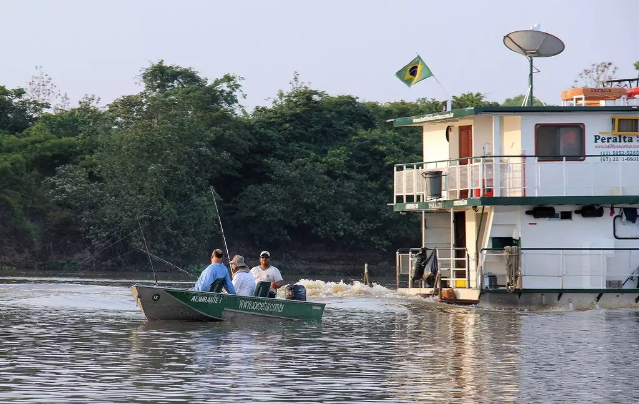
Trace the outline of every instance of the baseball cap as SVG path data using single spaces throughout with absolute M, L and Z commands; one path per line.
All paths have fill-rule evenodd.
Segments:
M 270 258 L 270 253 L 267 251 L 262 251 L 260 254 L 260 258 Z

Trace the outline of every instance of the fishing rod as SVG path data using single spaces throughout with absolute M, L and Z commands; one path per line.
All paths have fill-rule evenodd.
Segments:
M 138 231 L 134 230 L 122 237 L 112 242 L 113 237 L 110 237 L 107 241 L 102 244 L 102 246 L 92 253 L 89 256 L 79 263 L 80 267 L 101 252 L 128 238 Z M 207 190 L 205 189 L 194 196 L 183 201 L 176 206 L 176 209 L 196 198 L 204 194 Z M 158 214 L 157 216 L 147 223 L 147 226 L 165 216 Z M 92 267 L 87 270 L 89 270 L 94 268 L 105 263 L 103 262 Z M 69 271 L 69 269 L 63 271 L 63 273 Z
M 162 259 L 162 258 L 151 253 L 147 251 L 146 251 L 148 255 L 165 263 L 183 272 L 184 273 L 196 278 L 197 278 L 197 276 L 190 272 L 166 260 Z M 139 251 L 145 252 L 145 250 L 138 248 Z
M 229 263 L 229 268 L 230 266 L 230 257 L 228 248 L 223 228 L 221 219 L 217 205 L 216 200 L 215 194 L 213 186 L 211 186 L 211 192 L 212 194 L 215 207 L 219 222 L 220 228 L 224 243 L 225 246 L 227 259 Z
M 622 284 L 621 286 L 623 289 L 623 287 L 628 281 L 629 280 L 634 280 L 634 273 L 638 271 L 639 269 L 639 265 L 630 275 Z
M 154 278 L 155 282 L 155 285 L 158 285 L 157 275 L 156 274 L 148 248 L 139 218 L 137 218 L 138 223 L 139 225 L 143 240 L 145 249 L 146 250 L 149 261 L 152 268 Z

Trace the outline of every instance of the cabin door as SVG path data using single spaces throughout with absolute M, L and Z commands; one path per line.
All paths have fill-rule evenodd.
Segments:
M 469 164 L 470 159 L 462 159 L 465 157 L 472 157 L 472 125 L 459 126 L 459 158 L 464 160 L 459 160 L 459 165 L 461 166 Z M 464 199 L 469 197 L 469 193 L 468 189 L 462 189 L 465 188 L 469 188 L 469 178 L 466 166 L 465 168 L 460 167 L 461 172 L 460 175 L 460 183 L 459 188 L 464 190 L 459 191 L 459 198 Z
M 466 258 L 466 214 L 465 210 L 460 212 L 454 212 L 453 222 L 454 232 L 454 258 Z M 452 267 L 459 268 L 465 268 L 465 260 L 454 260 L 455 264 Z M 463 271 L 456 273 L 456 277 L 462 277 L 463 279 L 465 273 Z

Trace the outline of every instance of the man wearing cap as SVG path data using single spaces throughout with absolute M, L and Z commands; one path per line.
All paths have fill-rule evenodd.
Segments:
M 255 288 L 255 280 L 244 260 L 244 257 L 239 255 L 235 255 L 230 263 L 233 274 L 233 280 L 232 282 L 238 295 L 243 296 L 252 296 Z
M 211 286 L 215 280 L 223 278 L 225 279 L 224 288 L 228 294 L 236 294 L 236 291 L 230 277 L 228 269 L 222 262 L 223 252 L 219 248 L 213 251 L 211 258 L 211 263 L 201 274 L 193 289 L 196 291 L 203 291 L 207 292 L 210 291 Z
M 250 271 L 256 282 L 265 281 L 271 281 L 271 292 L 269 293 L 269 297 L 275 297 L 277 293 L 276 289 L 280 288 L 283 284 L 283 279 L 278 268 L 270 265 L 270 254 L 267 250 L 260 253 L 260 265 L 253 267 Z

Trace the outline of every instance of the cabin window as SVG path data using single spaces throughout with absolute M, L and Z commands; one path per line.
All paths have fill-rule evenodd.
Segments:
M 613 218 L 613 234 L 616 239 L 628 239 L 635 240 L 639 239 L 639 212 L 637 208 L 631 207 L 625 207 L 621 209 L 621 213 Z
M 583 124 L 537 124 L 535 127 L 535 137 L 536 153 L 540 161 L 561 161 L 563 156 L 583 156 L 585 153 L 585 142 L 584 140 L 585 128 Z M 574 161 L 584 160 L 585 157 L 570 157 L 565 160 Z
M 507 246 L 517 246 L 517 240 L 516 240 L 511 237 L 491 237 L 491 242 L 493 250 L 494 249 L 500 250 Z
M 572 211 L 559 211 L 554 214 L 554 215 L 549 217 L 548 220 L 572 220 Z
M 639 133 L 639 118 L 613 118 L 613 131 L 619 133 Z

